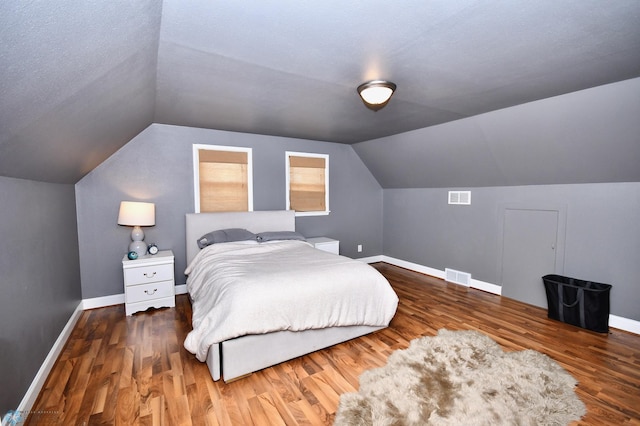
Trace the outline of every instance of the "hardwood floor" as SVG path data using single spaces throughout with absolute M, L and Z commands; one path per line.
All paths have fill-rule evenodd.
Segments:
M 440 280 L 386 264 L 375 264 L 377 268 L 387 277 L 400 298 L 398 311 L 389 328 L 261 371 L 231 383 L 213 382 L 205 364 L 199 362 L 181 345 L 190 328 L 191 308 L 186 294 L 178 296 L 176 309 L 153 310 L 126 317 L 123 305 L 85 311 L 81 317 L 39 396 L 27 424 L 100 425 L 104 424 L 143 425 L 263 425 L 332 424 L 341 393 L 358 390 L 358 375 L 367 369 L 382 366 L 391 352 L 408 346 L 410 340 L 421 336 L 436 335 L 438 329 L 476 329 L 490 336 L 508 350 L 536 349 L 555 359 L 579 381 L 576 392 L 586 405 L 589 412 L 578 425 L 640 425 L 640 336 L 614 329 L 608 334 L 599 334 L 547 319 L 545 310 L 477 290 L 446 283 Z

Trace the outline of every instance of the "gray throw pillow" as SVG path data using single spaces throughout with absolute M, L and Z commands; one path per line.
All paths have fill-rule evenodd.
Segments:
M 297 232 L 293 231 L 275 231 L 271 232 L 263 232 L 257 234 L 257 242 L 263 242 L 281 240 L 299 240 L 306 241 L 306 238 L 301 234 Z
M 240 228 L 230 228 L 210 232 L 204 235 L 197 240 L 198 245 L 200 249 L 213 244 L 238 241 L 256 240 L 256 235 L 248 230 Z

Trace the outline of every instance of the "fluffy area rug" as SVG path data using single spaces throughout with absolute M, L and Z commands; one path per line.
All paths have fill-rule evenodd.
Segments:
M 577 381 L 553 360 L 544 354 L 531 350 L 505 353 L 498 344 L 487 336 L 477 331 L 452 331 L 441 329 L 435 337 L 425 337 L 413 340 L 408 349 L 395 351 L 388 359 L 386 366 L 366 371 L 360 375 L 360 392 L 341 395 L 334 426 L 356 425 L 565 425 L 582 417 L 586 412 L 585 406 L 573 391 Z

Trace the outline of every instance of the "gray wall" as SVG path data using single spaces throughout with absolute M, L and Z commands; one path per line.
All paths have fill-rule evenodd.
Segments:
M 185 250 L 184 214 L 194 211 L 192 152 L 192 144 L 205 144 L 253 147 L 254 181 L 254 210 L 276 210 L 285 208 L 285 150 L 330 154 L 330 216 L 304 217 L 296 219 L 296 228 L 306 236 L 329 236 L 340 240 L 341 253 L 355 258 L 382 254 L 382 190 L 350 145 L 167 125 L 153 124 L 76 184 L 82 291 L 83 299 L 123 293 L 121 259 L 126 254 L 131 228 L 116 225 L 119 204 L 123 199 L 156 202 L 156 225 L 145 229 L 145 241 L 157 243 L 161 249 L 171 248 L 176 256 L 175 284 L 184 284 Z M 363 244 L 363 253 L 356 253 L 357 244 Z
M 441 270 L 451 268 L 471 273 L 474 279 L 501 285 L 502 239 L 502 211 L 505 206 L 521 206 L 531 208 L 545 208 L 556 205 L 566 212 L 566 229 L 564 237 L 564 265 L 558 265 L 556 272 L 563 275 L 612 284 L 611 301 L 611 314 L 640 321 L 640 224 L 640 183 L 612 183 L 605 184 L 545 185 L 537 186 L 472 188 L 472 204 L 468 206 L 452 206 L 447 204 L 447 189 L 384 189 L 384 254 L 390 256 Z
M 0 177 L 0 376 L 2 384 L 0 388 L 0 416 L 12 409 L 16 409 L 54 343 L 80 301 L 80 281 L 74 186 L 70 185 L 51 184 L 10 178 Z

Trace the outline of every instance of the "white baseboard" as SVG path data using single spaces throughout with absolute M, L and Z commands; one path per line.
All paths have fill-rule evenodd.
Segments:
M 19 405 L 17 411 L 21 413 L 28 413 L 32 408 L 44 385 L 47 378 L 64 347 L 76 324 L 83 310 L 81 301 L 74 311 L 60 334 L 54 343 L 52 347 Z
M 358 260 L 367 263 L 371 263 L 382 262 L 383 260 L 383 256 L 379 255 L 381 256 L 373 256 L 360 258 L 356 258 L 353 260 Z
M 501 295 L 502 290 L 502 286 L 478 280 L 472 278 L 470 287 L 471 287 L 485 291 L 493 294 L 500 295 Z
M 422 265 L 387 256 L 382 256 L 382 261 L 401 267 L 442 279 L 445 279 L 445 271 L 432 268 Z M 502 287 L 494 284 L 474 279 L 472 279 L 470 287 L 478 289 L 501 296 Z
M 439 278 L 444 279 L 445 275 L 444 271 L 439 270 L 415 263 L 406 261 L 388 256 L 382 256 L 382 261 L 389 263 L 393 265 L 425 274 Z
M 444 271 L 428 267 L 418 264 L 383 255 L 379 261 L 382 261 L 397 266 L 439 278 L 444 279 L 445 275 Z M 609 326 L 618 329 L 640 335 L 640 321 L 609 314 Z M 471 281 L 471 287 L 501 296 L 502 287 L 498 285 L 473 279 Z
M 640 334 L 640 321 L 625 318 L 614 315 L 609 315 L 609 326 L 615 328 L 626 331 L 636 334 Z
M 120 294 L 106 296 L 87 299 L 82 299 L 82 308 L 85 310 L 98 308 L 120 304 L 125 304 L 125 297 L 124 293 Z

